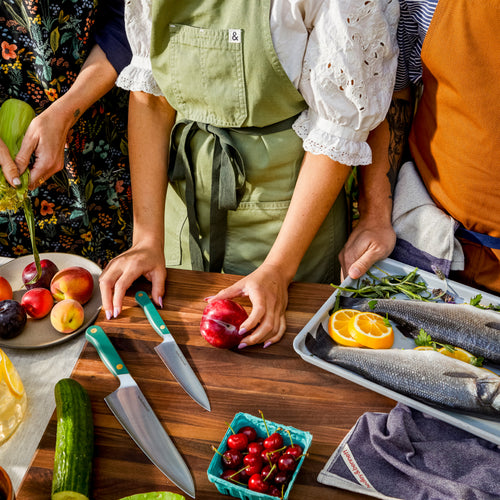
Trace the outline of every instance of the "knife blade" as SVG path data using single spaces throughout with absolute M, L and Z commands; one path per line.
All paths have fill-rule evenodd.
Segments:
M 184 460 L 161 424 L 142 392 L 124 364 L 107 335 L 99 326 L 93 325 L 86 329 L 86 338 L 96 349 L 99 356 L 107 368 L 120 382 L 118 389 L 104 398 L 105 402 L 122 426 L 154 465 L 177 486 L 188 495 L 195 499 L 195 488 L 191 474 Z
M 211 411 L 209 400 L 203 387 L 164 322 L 161 316 L 147 294 L 147 293 L 140 291 L 135 294 L 135 299 L 142 308 L 148 320 L 153 328 L 163 340 L 154 349 L 177 381 L 190 397 L 206 410 Z

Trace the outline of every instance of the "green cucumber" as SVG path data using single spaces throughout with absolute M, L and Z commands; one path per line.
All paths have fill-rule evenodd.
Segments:
M 176 493 L 168 492 L 161 492 L 152 492 L 136 494 L 134 495 L 121 498 L 120 500 L 185 500 L 184 496 Z
M 56 404 L 57 426 L 51 500 L 89 500 L 94 440 L 93 419 L 90 399 L 85 389 L 76 381 L 69 378 L 58 380 L 54 391 Z

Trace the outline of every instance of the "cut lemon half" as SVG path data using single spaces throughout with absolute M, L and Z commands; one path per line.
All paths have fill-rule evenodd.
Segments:
M 438 351 L 443 354 L 450 357 L 472 364 L 476 357 L 469 352 L 463 349 L 455 346 L 453 351 L 451 351 L 445 347 L 441 347 Z
M 349 332 L 354 340 L 363 346 L 375 349 L 388 349 L 393 345 L 394 339 L 394 333 L 392 327 L 384 317 L 378 314 L 370 312 L 362 312 L 353 316 L 349 321 L 348 326 Z
M 14 396 L 19 398 L 23 396 L 24 392 L 24 387 L 20 377 L 17 372 L 9 358 L 5 354 L 4 352 L 0 350 L 0 379 L 5 378 L 8 387 L 10 391 Z
M 348 325 L 351 318 L 360 313 L 358 310 L 352 309 L 339 309 L 330 316 L 328 324 L 328 332 L 334 341 L 343 346 L 354 347 L 362 347 L 362 345 L 353 339 L 350 333 Z

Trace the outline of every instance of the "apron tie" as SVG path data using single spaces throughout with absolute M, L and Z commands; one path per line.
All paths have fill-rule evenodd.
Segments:
M 173 127 L 171 135 L 171 143 L 168 177 L 170 181 L 185 181 L 185 197 L 189 226 L 189 245 L 192 269 L 221 273 L 224 261 L 227 225 L 227 211 L 237 209 L 244 192 L 246 177 L 244 161 L 230 132 L 257 135 L 263 135 L 280 132 L 291 128 L 298 114 L 277 123 L 264 127 L 222 128 L 207 124 L 186 119 L 180 120 Z M 213 163 L 212 170 L 210 212 L 209 257 L 204 255 L 201 246 L 200 226 L 197 219 L 196 204 L 195 172 L 190 153 L 190 144 L 195 134 L 200 131 L 211 134 L 214 139 Z
M 182 128 L 178 143 L 172 139 L 171 151 L 168 175 L 170 181 L 186 180 L 185 195 L 190 233 L 189 244 L 192 267 L 197 270 L 207 270 L 213 272 L 221 272 L 225 251 L 225 238 L 227 226 L 227 210 L 236 210 L 243 194 L 246 178 L 243 160 L 227 130 L 214 126 L 188 120 L 180 120 L 174 127 L 172 131 L 172 138 Z M 196 196 L 194 176 L 194 167 L 189 153 L 190 149 L 190 143 L 195 134 L 201 130 L 210 134 L 214 137 L 214 143 L 210 211 L 209 259 L 203 255 L 200 242 L 201 238 L 196 211 Z

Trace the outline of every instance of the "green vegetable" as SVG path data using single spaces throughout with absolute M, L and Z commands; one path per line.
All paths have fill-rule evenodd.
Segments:
M 176 493 L 168 492 L 149 492 L 147 493 L 143 493 L 125 497 L 124 497 L 119 500 L 185 500 L 184 496 Z
M 90 489 L 94 440 L 93 420 L 90 399 L 85 389 L 76 380 L 66 378 L 58 381 L 55 387 L 55 394 L 57 418 L 57 428 L 51 500 L 88 500 Z
M 23 138 L 30 123 L 35 116 L 35 112 L 29 104 L 17 99 L 7 99 L 0 108 L 0 137 L 8 148 L 12 158 L 14 159 L 19 151 Z M 1 167 L 0 169 L 0 211 L 16 211 L 22 207 L 23 208 L 29 231 L 34 259 L 36 264 L 37 274 L 29 283 L 37 281 L 41 274 L 41 268 L 39 255 L 36 247 L 35 236 L 35 220 L 30 198 L 28 194 L 29 176 L 29 168 L 20 177 L 21 185 L 16 188 L 12 187 L 6 180 Z

